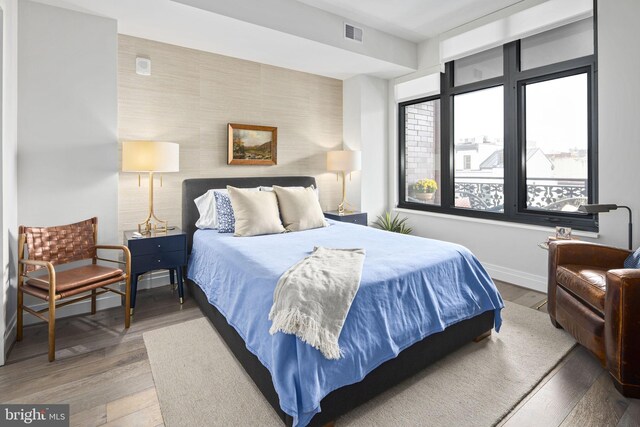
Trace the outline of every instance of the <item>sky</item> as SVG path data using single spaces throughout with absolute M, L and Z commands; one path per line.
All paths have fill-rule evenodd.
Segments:
M 244 145 L 249 147 L 254 146 L 261 145 L 267 142 L 270 142 L 272 138 L 272 135 L 270 131 L 261 131 L 238 129 L 234 129 L 234 139 L 237 138 L 241 139 L 244 143 Z
M 587 86 L 588 82 L 586 73 L 549 81 L 530 84 L 526 86 L 527 140 L 531 147 L 534 143 L 546 153 L 566 152 L 573 148 L 587 149 L 588 136 L 588 117 Z M 455 118 L 454 129 L 455 140 L 458 144 L 461 139 L 486 135 L 490 140 L 503 139 L 503 90 L 501 86 L 456 96 L 454 100 Z

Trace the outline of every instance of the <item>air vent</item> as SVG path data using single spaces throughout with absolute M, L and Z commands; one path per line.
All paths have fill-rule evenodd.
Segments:
M 351 40 L 355 41 L 359 43 L 362 43 L 363 39 L 363 30 L 350 24 L 346 23 L 344 25 L 344 37 Z

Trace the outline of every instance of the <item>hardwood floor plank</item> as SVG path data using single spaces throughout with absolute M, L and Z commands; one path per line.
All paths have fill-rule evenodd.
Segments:
M 144 342 L 141 340 L 131 340 L 75 356 L 61 359 L 51 363 L 44 361 L 39 357 L 35 357 L 12 363 L 5 365 L 0 373 L 0 396 L 3 396 L 2 391 L 4 387 L 14 387 L 17 382 L 27 382 L 54 375 L 62 375 L 65 371 L 70 370 L 84 369 L 85 366 L 95 364 L 104 363 L 104 359 L 110 358 L 114 358 L 123 354 L 139 350 L 145 350 Z
M 80 365 L 72 369 L 67 369 L 53 372 L 47 375 L 36 378 L 32 378 L 27 381 L 20 381 L 14 385 L 3 394 L 3 399 L 11 400 L 15 400 L 21 397 L 30 395 L 46 389 L 58 387 L 71 383 L 82 380 L 82 379 L 112 372 L 114 368 L 121 366 L 129 365 L 136 362 L 148 360 L 146 348 L 139 348 L 133 351 L 116 355 L 112 357 L 105 357 L 92 363 Z
M 503 298 L 508 301 L 514 301 L 518 298 L 524 295 L 528 290 L 502 281 L 494 280 L 495 284 Z
M 561 427 L 595 427 L 616 426 L 629 406 L 627 399 L 622 396 L 615 388 L 608 372 L 603 370 L 599 377 L 562 423 Z
M 107 422 L 106 404 L 102 404 L 95 407 L 70 415 L 70 427 L 79 427 L 98 426 L 103 424 Z
M 567 416 L 586 393 L 603 371 L 599 363 L 585 348 L 577 347 L 570 355 L 567 361 L 544 386 L 540 389 L 516 412 L 512 415 L 504 425 L 506 427 L 517 427 L 558 426 Z
M 512 301 L 515 303 L 524 306 L 531 308 L 537 308 L 542 302 L 546 300 L 547 296 L 541 293 L 533 291 L 529 291 Z
M 154 427 L 163 424 L 163 420 L 159 404 L 154 404 L 139 410 L 128 415 L 108 422 L 103 426 L 108 427 L 129 427 L 133 426 L 140 427 Z
M 136 316 L 129 329 L 116 331 L 106 328 L 97 327 L 74 336 L 64 331 L 56 335 L 56 359 L 60 360 L 98 349 L 137 339 L 141 337 L 143 333 L 149 330 L 160 328 L 183 321 L 194 319 L 203 316 L 197 307 L 178 312 L 164 312 L 150 318 L 145 318 L 141 316 Z M 13 350 L 16 354 L 12 353 L 10 361 L 19 361 L 25 358 L 40 356 L 46 361 L 47 347 L 47 339 L 45 334 L 40 342 L 21 346 L 22 343 L 17 343 Z M 86 321 L 86 318 L 79 321 Z
M 21 396 L 15 399 L 8 400 L 7 403 L 67 403 L 71 405 L 70 409 L 72 413 L 80 412 L 101 404 L 105 404 L 118 398 L 154 386 L 149 361 L 145 359 L 117 367 L 106 372 L 61 385 L 43 389 L 35 393 Z
M 95 315 L 85 314 L 60 319 L 56 320 L 56 342 L 58 350 L 73 346 L 73 340 L 77 342 L 87 338 L 93 338 L 97 335 L 120 336 L 144 327 L 136 324 L 136 320 L 145 322 L 163 318 L 167 313 L 178 314 L 183 311 L 193 310 L 199 312 L 194 300 L 186 299 L 183 305 L 178 304 L 173 295 L 164 288 L 157 288 L 149 291 L 141 291 L 138 296 L 139 302 L 129 331 L 124 330 L 124 313 L 122 307 L 117 307 L 97 312 Z M 8 362 L 15 361 L 22 358 L 24 353 L 27 357 L 33 356 L 33 347 L 39 347 L 46 342 L 48 332 L 46 323 L 39 323 L 25 327 L 23 341 L 15 345 L 11 352 Z
M 106 405 L 107 417 L 107 421 L 111 422 L 117 419 L 131 414 L 139 410 L 155 405 L 159 407 L 159 403 L 155 387 L 155 386 L 142 391 L 110 402 Z
M 617 427 L 640 427 L 640 399 L 629 399 L 629 405 L 626 410 L 619 422 Z

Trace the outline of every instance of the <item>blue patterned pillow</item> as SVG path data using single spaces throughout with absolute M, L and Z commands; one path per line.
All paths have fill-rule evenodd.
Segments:
M 624 268 L 631 268 L 640 269 L 640 248 L 638 248 L 638 249 L 627 257 L 624 263 Z
M 219 191 L 215 191 L 216 210 L 218 230 L 219 233 L 233 233 L 235 230 L 235 218 L 229 195 L 225 192 Z

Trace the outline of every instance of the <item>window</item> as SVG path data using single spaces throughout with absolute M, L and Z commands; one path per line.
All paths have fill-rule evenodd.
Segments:
M 471 155 L 464 155 L 463 158 L 464 165 L 463 168 L 465 170 L 470 170 L 471 168 Z
M 588 200 L 588 145 L 589 138 L 588 113 L 588 76 L 585 72 L 576 75 L 537 82 L 524 85 L 526 163 L 527 209 L 558 210 L 565 212 L 575 212 L 580 204 L 585 204 Z
M 498 212 L 503 210 L 504 200 L 504 182 L 503 145 L 504 124 L 503 117 L 503 87 L 499 86 L 453 96 L 454 120 L 454 186 L 455 206 L 461 208 L 494 211 Z
M 439 189 L 441 180 L 440 137 L 440 100 L 436 99 L 424 100 L 405 105 L 403 109 L 404 115 L 404 138 L 405 142 L 404 159 L 404 187 L 405 201 L 423 204 L 440 205 Z
M 596 217 L 577 212 L 578 205 L 597 202 L 597 169 L 596 152 L 597 118 L 594 45 L 593 19 L 587 19 L 446 64 L 439 96 L 399 103 L 400 179 L 400 207 L 459 215 L 551 226 L 558 224 L 584 230 L 597 230 Z M 438 189 L 432 196 L 425 194 L 428 180 L 433 180 Z

